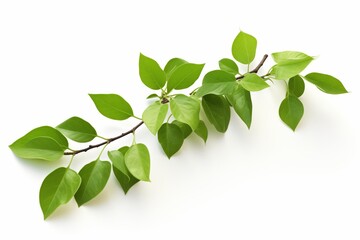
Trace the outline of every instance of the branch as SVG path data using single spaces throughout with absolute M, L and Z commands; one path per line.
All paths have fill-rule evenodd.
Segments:
M 268 57 L 268 56 L 269 55 L 265 54 L 262 59 L 256 67 L 251 71 L 248 73 L 258 73 L 258 72 L 265 62 Z M 244 78 L 244 75 L 237 77 L 236 80 L 240 80 L 240 79 Z
M 140 126 L 144 124 L 144 122 L 142 121 L 139 123 L 131 129 L 115 137 L 109 139 L 100 143 L 94 145 L 90 145 L 87 147 L 82 149 L 66 152 L 64 152 L 64 155 L 76 155 L 83 152 L 87 152 L 87 151 L 92 149 L 97 148 L 106 144 L 108 144 L 119 139 L 128 135 L 135 132 Z M 268 56 L 269 55 L 265 54 L 262 59 L 259 63 L 250 73 L 257 73 L 261 67 L 262 67 Z M 169 100 L 165 98 L 160 101 L 164 104 L 165 104 L 170 101 Z M 238 80 L 242 79 L 245 76 L 243 75 L 236 78 Z
M 97 148 L 106 144 L 108 144 L 112 142 L 128 135 L 135 132 L 144 122 L 142 121 L 139 123 L 131 129 L 115 137 L 111 138 L 110 138 L 107 140 L 98 144 L 92 145 L 90 145 L 86 148 L 69 152 L 64 152 L 64 155 L 76 155 L 83 152 L 88 152 L 86 151 L 90 150 L 94 148 Z

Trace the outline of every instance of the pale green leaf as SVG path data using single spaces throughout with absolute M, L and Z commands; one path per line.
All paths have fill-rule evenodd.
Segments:
M 166 72 L 167 79 L 169 79 L 169 78 L 175 70 L 176 69 L 182 65 L 188 62 L 180 58 L 171 58 L 173 59 L 169 60 L 164 69 L 165 74 Z
M 56 127 L 56 129 L 63 133 L 65 136 L 77 142 L 88 142 L 94 139 L 97 135 L 96 131 L 92 126 L 91 124 L 84 120 L 78 117 L 72 117 L 62 123 Z
M 227 95 L 227 98 L 233 107 L 235 111 L 247 126 L 249 128 L 250 128 L 252 119 L 252 102 L 250 92 L 246 90 L 242 87 L 238 85 L 231 94 Z
M 199 77 L 204 66 L 204 64 L 200 64 L 184 63 L 175 69 L 172 73 L 168 80 L 167 87 L 167 91 L 169 92 L 173 89 L 184 89 L 189 87 L 194 84 L 194 83 Z
M 179 121 L 187 124 L 194 130 L 196 129 L 199 122 L 200 102 L 197 100 L 193 98 L 180 94 L 170 100 L 170 108 L 173 115 L 175 119 Z
M 183 143 L 184 139 L 182 130 L 176 125 L 172 123 L 164 123 L 161 127 L 158 133 L 158 140 L 169 159 L 177 152 L 179 151 Z
M 80 186 L 81 182 L 81 178 L 76 172 L 71 169 L 62 167 L 57 169 L 49 174 L 44 180 L 41 186 L 39 195 L 40 205 L 45 219 L 51 215 L 58 207 L 70 201 Z
M 241 79 L 240 83 L 243 88 L 249 91 L 260 91 L 270 86 L 261 78 L 261 77 L 254 73 L 248 73 L 250 74 L 246 74 L 243 79 Z
M 156 135 L 157 132 L 161 126 L 163 122 L 166 117 L 168 110 L 168 105 L 166 104 L 161 104 L 161 103 L 157 101 L 148 106 L 143 113 L 142 118 L 142 119 L 152 134 Z
M 133 111 L 129 103 L 120 96 L 115 94 L 89 94 L 99 112 L 104 116 L 111 119 L 118 120 L 124 120 L 132 116 L 133 116 Z
M 151 94 L 145 99 L 159 98 L 161 97 L 156 94 Z
M 213 124 L 217 131 L 224 133 L 227 129 L 229 124 L 230 118 L 230 107 L 228 101 L 222 96 L 215 95 L 211 94 L 203 96 L 202 101 L 202 105 L 205 113 L 207 117 L 211 124 Z
M 249 64 L 254 60 L 256 52 L 257 42 L 256 38 L 244 32 L 240 32 L 236 37 L 232 45 L 232 54 L 235 59 L 241 63 L 245 64 Z
M 334 77 L 326 74 L 318 73 L 314 72 L 305 76 L 305 79 L 315 85 L 322 91 L 329 94 L 339 94 L 348 93 L 348 92 L 340 81 Z
M 305 84 L 303 78 L 298 75 L 295 76 L 289 79 L 288 86 L 289 94 L 291 94 L 297 97 L 301 97 L 304 92 L 305 88 Z
M 288 126 L 289 126 L 294 132 L 296 128 L 302 117 L 304 113 L 304 108 L 302 103 L 297 97 L 290 95 L 289 94 L 282 102 L 279 109 L 279 115 L 283 122 Z
M 132 175 L 136 178 L 143 181 L 150 181 L 149 174 L 150 176 L 150 156 L 149 152 L 147 148 L 144 144 L 136 144 L 131 146 L 128 150 L 125 155 L 125 163 L 127 168 Z
M 165 73 L 154 59 L 152 59 L 140 53 L 139 62 L 139 74 L 142 82 L 148 87 L 154 90 L 156 90 L 160 89 L 164 86 L 166 81 L 166 77 Z
M 234 75 L 239 74 L 239 70 L 237 65 L 233 60 L 226 58 L 224 58 L 219 61 L 219 65 L 220 69 Z
M 232 92 L 236 85 L 237 85 L 236 80 L 234 75 L 229 73 L 222 70 L 215 70 L 208 73 L 204 76 L 203 82 L 201 87 L 197 90 L 196 95 L 200 97 L 201 97 L 208 94 L 223 95 L 227 94 L 231 92 Z
M 208 130 L 205 124 L 202 120 L 200 120 L 198 126 L 195 130 L 194 132 L 200 137 L 202 138 L 205 143 L 206 143 L 208 136 Z

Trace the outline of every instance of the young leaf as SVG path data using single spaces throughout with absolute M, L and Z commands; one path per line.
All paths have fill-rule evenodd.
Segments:
M 279 109 L 279 115 L 283 122 L 287 125 L 288 125 L 294 132 L 296 128 L 302 117 L 304 112 L 304 108 L 302 103 L 297 97 L 290 95 L 289 94 L 282 102 Z
M 322 91 L 329 94 L 339 94 L 348 93 L 348 92 L 340 81 L 334 77 L 326 74 L 319 73 L 313 72 L 314 73 L 307 74 L 305 77 L 306 80 L 314 84 L 315 85 Z
M 283 51 L 285 52 L 281 52 L 273 53 L 272 56 L 274 60 L 277 64 L 272 68 L 271 73 L 271 74 L 275 76 L 276 79 L 286 80 L 297 75 L 305 69 L 314 58 L 300 52 L 290 51 Z
M 53 139 L 54 141 L 58 143 L 63 150 L 66 150 L 68 147 L 68 142 L 66 138 L 57 130 L 56 129 L 49 126 L 44 126 L 33 129 L 22 137 L 17 140 L 12 144 L 10 146 L 11 149 L 15 146 L 19 147 L 25 144 L 31 140 L 40 137 L 45 137 Z
M 236 80 L 234 75 L 229 73 L 222 70 L 215 70 L 206 74 L 204 77 L 202 85 L 198 90 L 196 93 L 197 96 L 201 97 L 208 94 L 223 95 L 227 94 L 233 91 L 233 88 L 237 85 Z
M 247 126 L 249 128 L 250 128 L 252 119 L 252 102 L 250 92 L 246 90 L 242 87 L 238 85 L 231 94 L 227 95 L 227 98 L 233 107 L 235 111 Z
M 194 130 L 196 129 L 199 122 L 199 119 L 200 105 L 199 101 L 193 98 L 180 94 L 170 100 L 170 108 L 172 113 L 176 120 L 187 124 Z
M 91 125 L 91 124 L 84 120 L 78 117 L 72 117 L 62 123 L 56 127 L 56 129 L 63 133 L 65 136 L 75 141 L 80 142 L 88 142 L 94 139 L 97 135 L 96 131 Z
M 45 219 L 51 215 L 59 206 L 65 204 L 70 201 L 80 186 L 81 182 L 81 178 L 76 172 L 71 169 L 62 167 L 57 169 L 49 174 L 44 180 L 41 186 L 39 195 L 40 205 Z
M 96 160 L 89 163 L 82 168 L 79 173 L 81 177 L 82 181 L 80 187 L 75 195 L 75 199 L 79 207 L 80 206 L 94 198 L 103 190 L 109 178 L 111 170 L 111 164 L 107 161 Z
M 205 124 L 202 120 L 200 120 L 197 128 L 194 132 L 200 137 L 202 138 L 205 143 L 206 143 L 208 136 L 208 130 Z
M 210 123 L 214 125 L 217 131 L 224 133 L 227 129 L 229 124 L 230 118 L 230 109 L 229 104 L 226 99 L 222 96 L 212 95 L 214 94 L 211 94 L 203 96 L 202 101 L 202 105 L 205 113 Z
M 108 155 L 113 164 L 113 171 L 125 194 L 127 193 L 132 186 L 136 184 L 136 183 L 140 181 L 134 177 L 128 170 L 125 164 L 125 158 L 124 156 L 129 148 L 130 147 L 123 147 L 118 150 L 110 151 L 109 150 Z
M 14 144 L 16 145 L 11 145 L 11 149 L 15 155 L 21 158 L 28 159 L 36 159 L 50 161 L 55 161 L 59 159 L 63 156 L 64 151 L 60 145 L 55 141 L 51 138 L 45 137 L 37 137 L 22 145 Z
M 239 70 L 237 65 L 233 60 L 226 58 L 224 58 L 219 61 L 219 65 L 220 69 L 234 75 L 239 74 Z
M 254 73 L 248 73 L 250 74 L 246 74 L 243 79 L 241 79 L 240 83 L 243 88 L 249 91 L 260 91 L 270 86 L 261 78 L 261 77 Z
M 139 62 L 139 73 L 141 80 L 145 85 L 151 89 L 156 90 L 160 89 L 164 86 L 166 81 L 166 77 L 165 72 L 164 72 L 156 61 L 140 53 Z
M 179 58 L 174 58 L 170 60 L 169 60 L 164 69 L 165 74 L 166 72 L 167 79 L 169 79 L 169 78 L 175 70 L 176 69 L 182 65 L 189 62 Z
M 161 126 L 167 114 L 168 110 L 168 105 L 166 104 L 162 104 L 158 101 L 157 101 L 148 106 L 143 113 L 142 118 L 145 124 L 152 134 L 155 135 Z
M 124 120 L 132 116 L 133 116 L 133 111 L 129 103 L 122 98 L 121 96 L 114 94 L 89 94 L 99 112 L 104 116 L 111 119 L 116 120 Z
M 245 64 L 249 64 L 254 60 L 256 52 L 257 42 L 256 38 L 244 32 L 240 32 L 236 37 L 233 43 L 232 48 L 232 54 L 235 59 L 241 63 Z
M 192 132 L 192 131 L 191 127 L 187 124 L 184 123 L 177 120 L 175 120 L 171 123 L 177 125 L 181 130 L 183 134 L 183 138 L 186 139 Z
M 182 145 L 184 140 L 183 133 L 180 128 L 176 125 L 172 123 L 164 123 L 161 127 L 158 133 L 158 140 L 169 159 L 180 149 Z
M 194 83 L 199 77 L 204 66 L 204 64 L 199 64 L 185 63 L 174 69 L 168 80 L 167 87 L 167 91 L 169 92 L 173 89 L 184 89 L 189 87 L 194 84 Z
M 289 79 L 288 85 L 289 93 L 297 97 L 301 97 L 304 92 L 305 88 L 304 80 L 298 75 L 295 76 Z
M 125 163 L 127 168 L 132 175 L 136 178 L 143 181 L 150 181 L 149 174 L 150 176 L 150 157 L 149 152 L 147 148 L 144 144 L 135 144 L 129 148 L 125 155 Z
M 156 94 L 151 94 L 145 99 L 159 98 L 161 97 Z

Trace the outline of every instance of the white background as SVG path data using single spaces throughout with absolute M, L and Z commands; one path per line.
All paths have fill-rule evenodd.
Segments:
M 355 1 L 187 1 L 31 1 L 1 0 L 0 5 L 0 102 L 1 106 L 0 145 L 1 170 L 0 177 L 0 239 L 15 239 L 22 237 L 41 239 L 110 238 L 130 239 L 360 239 L 360 209 L 359 102 L 359 45 L 358 24 L 360 20 Z M 131 103 L 136 114 L 140 115 L 149 102 L 144 98 L 152 92 L 140 83 L 137 66 L 139 51 L 155 59 L 163 66 L 171 57 L 180 57 L 194 63 L 206 63 L 205 72 L 217 68 L 217 61 L 224 57 L 231 57 L 231 43 L 240 29 L 254 35 L 258 40 L 258 51 L 255 63 L 265 54 L 284 50 L 296 50 L 320 57 L 304 72 L 317 71 L 331 74 L 342 80 L 351 93 L 335 96 L 324 94 L 311 85 L 306 84 L 306 92 L 301 98 L 305 107 L 305 115 L 295 133 L 282 124 L 277 114 L 279 104 L 284 96 L 284 85 L 277 83 L 263 92 L 253 94 L 254 113 L 251 131 L 234 115 L 227 133 L 222 135 L 212 129 L 206 147 L 197 136 L 191 136 L 184 145 L 182 150 L 169 161 L 162 152 L 155 138 L 144 127 L 138 131 L 137 140 L 148 145 L 152 156 L 151 183 L 139 183 L 125 196 L 113 176 L 100 196 L 79 209 L 73 200 L 57 210 L 47 221 L 43 221 L 38 201 L 38 191 L 44 177 L 56 167 L 68 165 L 67 157 L 55 163 L 23 160 L 15 158 L 7 146 L 34 127 L 45 125 L 54 126 L 74 115 L 80 116 L 93 124 L 101 135 L 110 137 L 121 133 L 138 121 L 132 120 L 118 122 L 104 118 L 96 110 L 87 93 L 118 93 Z M 76 157 L 72 167 L 78 170 L 86 163 L 96 158 L 97 150 Z M 109 145 L 109 150 L 131 143 L 131 137 Z M 270 58 L 263 67 L 264 72 L 273 64 Z

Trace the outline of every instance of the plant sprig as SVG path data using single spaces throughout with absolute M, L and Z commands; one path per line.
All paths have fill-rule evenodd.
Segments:
M 42 183 L 39 196 L 41 209 L 46 220 L 58 207 L 68 202 L 74 197 L 80 207 L 100 194 L 106 185 L 112 170 L 125 194 L 139 181 L 150 181 L 150 153 L 145 144 L 136 142 L 135 133 L 144 124 L 152 134 L 156 136 L 164 152 L 169 159 L 180 150 L 185 140 L 190 134 L 195 133 L 206 143 L 208 135 L 208 127 L 199 114 L 202 108 L 208 121 L 216 131 L 223 133 L 227 132 L 232 108 L 247 127 L 251 128 L 252 116 L 252 106 L 251 93 L 271 87 L 267 81 L 284 81 L 287 87 L 278 111 L 281 120 L 290 128 L 295 131 L 304 114 L 304 107 L 300 99 L 305 90 L 305 81 L 315 85 L 322 91 L 329 94 L 340 94 L 348 92 L 338 79 L 329 75 L 315 72 L 304 75 L 301 74 L 314 58 L 304 53 L 293 51 L 276 52 L 271 55 L 275 63 L 264 76 L 258 74 L 268 57 L 266 53 L 254 69 L 250 70 L 250 66 L 256 55 L 257 39 L 246 32 L 240 32 L 232 43 L 232 55 L 235 60 L 224 58 L 219 61 L 219 69 L 209 71 L 204 75 L 201 86 L 192 90 L 188 96 L 176 91 L 187 89 L 199 79 L 205 64 L 195 64 L 179 58 L 170 59 L 163 69 L 154 59 L 141 53 L 139 59 L 139 71 L 140 79 L 146 87 L 157 91 L 147 97 L 153 101 L 144 111 L 141 118 L 134 115 L 131 105 L 123 98 L 116 94 L 89 94 L 99 112 L 107 118 L 119 121 L 132 118 L 141 120 L 135 126 L 117 136 L 108 138 L 100 136 L 90 123 L 79 117 L 72 117 L 55 127 L 45 126 L 35 128 L 9 146 L 16 156 L 26 159 L 39 159 L 47 161 L 57 161 L 64 155 L 70 155 L 71 159 L 67 167 L 60 167 L 49 174 Z M 70 168 L 75 155 L 102 147 L 98 158 L 85 165 L 78 173 Z M 132 145 L 108 151 L 109 160 L 100 160 L 102 153 L 109 144 L 130 134 L 134 135 Z M 76 150 L 69 147 L 68 139 L 82 143 L 89 142 L 96 138 L 101 138 L 102 142 Z M 246 72 L 240 72 L 238 63 L 245 65 Z

